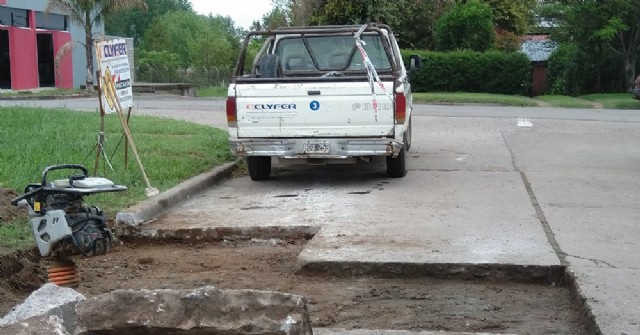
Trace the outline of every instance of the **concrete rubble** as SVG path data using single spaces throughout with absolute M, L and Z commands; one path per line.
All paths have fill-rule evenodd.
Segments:
M 21 305 L 3 319 L 4 323 L 0 327 L 0 334 L 79 335 L 100 333 L 101 334 L 228 334 L 311 335 L 312 331 L 305 298 L 301 296 L 275 292 L 244 290 L 220 290 L 210 286 L 191 290 L 119 290 L 88 299 L 78 296 L 73 300 L 56 298 L 60 293 L 69 294 L 68 289 L 64 288 L 54 289 L 47 285 L 31 296 Z M 58 302 L 56 306 L 51 303 L 43 303 L 48 294 L 51 302 Z
M 71 320 L 75 319 L 75 303 L 86 300 L 85 296 L 70 288 L 62 287 L 52 284 L 46 284 L 31 294 L 22 304 L 17 306 L 10 312 L 0 320 L 0 327 L 11 324 L 14 324 L 31 318 L 38 317 L 45 323 L 54 321 L 49 320 L 49 317 L 54 316 L 61 320 Z M 72 327 L 72 324 L 66 323 L 65 327 Z
M 63 321 L 58 316 L 52 315 L 47 316 L 37 316 L 24 321 L 2 326 L 0 326 L 0 334 L 13 335 L 71 335 L 63 325 Z

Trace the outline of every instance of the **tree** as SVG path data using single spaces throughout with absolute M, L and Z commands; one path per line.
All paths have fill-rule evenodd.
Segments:
M 399 37 L 398 43 L 402 48 L 425 49 L 435 49 L 435 42 L 434 31 L 437 20 L 446 12 L 455 5 L 455 0 L 440 0 L 418 1 L 409 0 L 402 7 L 406 9 L 398 26 L 392 27 Z
M 610 50 L 616 53 L 621 61 L 621 66 L 624 72 L 624 88 L 629 91 L 633 86 L 636 73 L 637 59 L 640 48 L 640 2 L 633 0 L 588 1 L 580 0 L 550 0 L 545 2 L 542 14 L 559 26 L 559 30 L 554 37 L 561 41 L 574 43 L 582 50 L 589 53 L 596 59 L 598 64 L 602 65 L 606 55 L 605 51 Z
M 190 0 L 146 0 L 147 10 L 139 8 L 131 8 L 123 10 L 113 14 L 107 15 L 105 19 L 105 32 L 110 35 L 132 37 L 137 45 L 151 23 L 156 18 L 170 12 L 177 11 L 193 11 Z
M 314 9 L 320 7 L 321 0 L 273 0 L 274 5 L 288 8 L 291 14 L 291 22 L 293 26 L 301 26 L 308 25 L 311 21 L 312 16 L 314 13 Z
M 367 22 L 379 22 L 387 24 L 393 27 L 398 26 L 403 18 L 403 11 L 405 3 L 412 0 L 384 1 L 386 0 L 321 0 L 310 20 L 312 24 L 331 24 L 335 25 L 346 24 L 363 24 Z
M 140 50 L 136 55 L 136 66 L 138 69 L 141 81 L 158 82 L 171 82 L 175 81 L 175 73 L 179 66 L 179 56 L 164 50 L 162 51 L 152 51 Z
M 534 20 L 534 16 L 537 0 L 480 0 L 492 9 L 492 15 L 494 23 L 499 29 L 520 35 L 525 33 Z
M 151 51 L 166 51 L 178 55 L 179 59 L 179 67 L 185 71 L 192 65 L 189 45 L 197 34 L 207 28 L 203 17 L 191 11 L 176 11 L 168 13 L 156 18 L 148 28 L 143 38 L 141 45 L 144 50 Z
M 211 15 L 205 16 L 196 14 L 191 11 L 179 11 L 167 13 L 155 19 L 146 32 L 141 43 L 142 49 L 147 51 L 164 52 L 176 55 L 179 68 L 186 73 L 188 69 L 201 70 L 193 73 L 206 73 L 208 82 L 209 74 L 215 70 L 219 76 L 228 74 L 234 64 L 235 59 L 240 47 L 240 32 L 229 17 L 215 16 Z
M 435 36 L 436 48 L 441 51 L 465 50 L 482 51 L 486 51 L 492 47 L 495 35 L 491 9 L 488 5 L 482 3 L 477 0 L 470 0 L 465 3 L 456 5 L 442 16 L 436 23 Z
M 217 80 L 222 75 L 228 75 L 236 55 L 233 51 L 233 47 L 229 40 L 225 38 L 223 34 L 211 27 L 207 27 L 196 34 L 189 44 L 189 49 L 191 56 L 194 69 L 203 70 L 206 74 L 206 83 L 211 85 L 211 75 L 212 71 L 216 70 Z
M 269 13 L 265 14 L 262 18 L 262 22 L 260 26 L 261 28 L 266 30 L 273 29 L 280 27 L 290 26 L 292 21 L 289 13 L 286 9 L 279 7 L 274 7 Z
M 402 48 L 433 48 L 433 33 L 435 22 L 446 10 L 455 4 L 456 0 L 397 0 L 393 1 L 377 0 L 271 0 L 275 8 L 285 9 L 287 25 L 296 26 L 315 24 L 361 24 L 371 21 L 389 24 L 398 37 L 398 42 Z M 251 28 L 263 28 L 265 22 L 254 22 Z
M 70 21 L 84 28 L 85 34 L 85 41 L 84 45 L 86 54 L 87 70 L 86 86 L 87 90 L 93 89 L 93 27 L 103 22 L 105 16 L 120 10 L 127 8 L 138 7 L 146 9 L 146 4 L 144 0 L 49 0 L 46 10 L 47 13 L 53 11 L 59 11 L 67 14 Z

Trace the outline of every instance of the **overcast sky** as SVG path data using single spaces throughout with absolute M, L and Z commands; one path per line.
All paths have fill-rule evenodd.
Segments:
M 240 26 L 248 30 L 254 20 L 260 20 L 262 16 L 271 10 L 272 6 L 271 0 L 191 0 L 194 9 L 197 13 L 206 15 L 210 13 L 214 15 L 218 14 L 224 16 L 229 16 L 234 20 L 236 27 Z

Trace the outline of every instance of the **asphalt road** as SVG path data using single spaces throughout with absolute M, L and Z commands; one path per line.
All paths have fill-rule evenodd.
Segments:
M 636 123 L 640 122 L 640 111 L 636 110 L 577 109 L 530 107 L 525 108 L 517 107 L 506 107 L 486 105 L 424 105 L 416 104 L 413 109 L 416 116 L 471 117 L 508 118 L 525 117 L 543 120 L 560 120 L 593 121 Z M 133 109 L 135 113 L 142 115 L 152 115 L 189 120 L 200 123 L 222 127 L 226 127 L 226 121 L 213 111 L 224 112 L 225 98 L 196 98 L 173 96 L 142 95 L 136 96 Z M 22 106 L 52 108 L 66 108 L 78 110 L 98 112 L 98 103 L 96 98 L 82 98 L 80 99 L 45 100 L 0 100 L 0 106 Z
M 158 224 L 176 228 L 218 225 L 229 226 L 316 226 L 319 232 L 300 256 L 301 262 L 365 262 L 370 261 L 395 262 L 478 264 L 513 264 L 527 266 L 566 265 L 574 273 L 578 287 L 603 334 L 640 334 L 640 256 L 640 203 L 640 111 L 596 110 L 459 105 L 453 106 L 416 105 L 413 116 L 414 128 L 413 146 L 408 158 L 409 174 L 403 179 L 386 179 L 383 175 L 384 165 L 377 162 L 367 165 L 328 167 L 319 166 L 279 168 L 270 182 L 256 183 L 246 177 L 231 180 L 176 209 Z M 225 128 L 224 100 L 144 96 L 137 99 L 134 113 L 176 118 Z M 0 101 L 0 106 L 19 105 L 68 108 L 95 111 L 98 103 L 92 99 L 46 101 Z

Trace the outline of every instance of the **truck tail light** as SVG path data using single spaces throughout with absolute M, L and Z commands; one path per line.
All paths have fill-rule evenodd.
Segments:
M 396 123 L 399 124 L 404 124 L 406 117 L 406 98 L 404 94 L 402 93 L 395 93 L 395 115 Z
M 228 126 L 231 127 L 237 127 L 237 113 L 236 98 L 234 97 L 228 97 L 227 101 L 226 102 L 226 111 Z

